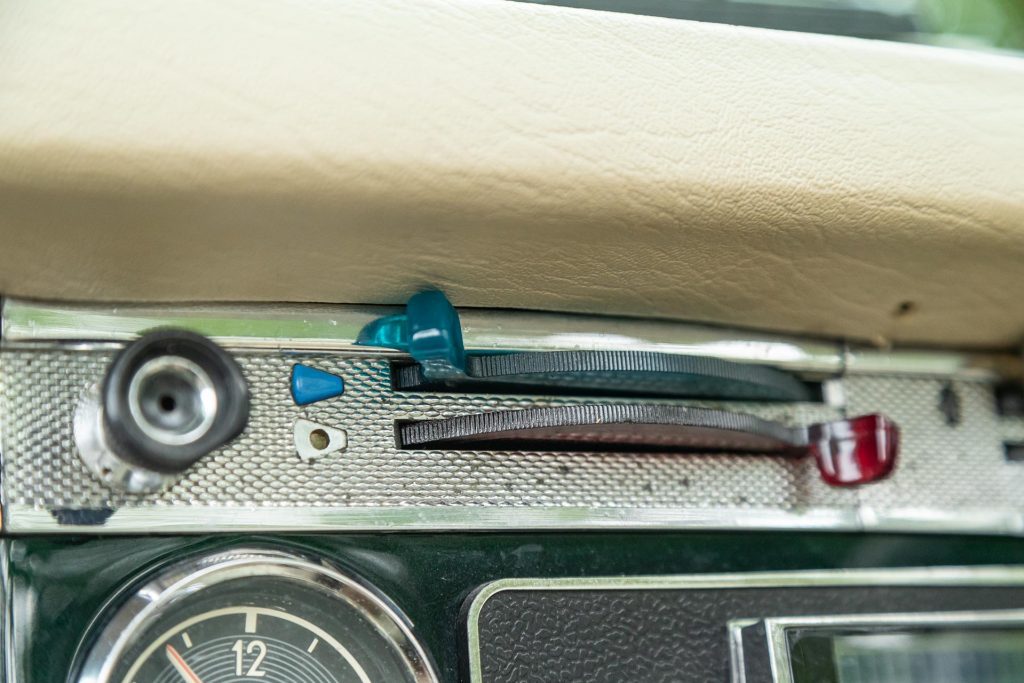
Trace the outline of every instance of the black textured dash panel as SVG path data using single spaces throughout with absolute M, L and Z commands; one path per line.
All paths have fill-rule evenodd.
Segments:
M 478 620 L 482 683 L 727 683 L 730 679 L 728 623 L 731 619 L 789 616 L 1011 609 L 1024 607 L 1024 587 L 815 587 L 799 588 L 649 589 L 626 590 L 518 589 L 497 592 L 484 603 Z

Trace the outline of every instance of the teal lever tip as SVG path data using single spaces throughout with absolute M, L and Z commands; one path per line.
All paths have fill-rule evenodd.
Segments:
M 405 313 L 384 317 L 374 321 L 365 326 L 358 336 L 356 343 L 360 345 L 385 347 L 408 352 L 422 367 L 425 375 L 432 379 L 444 379 L 465 376 L 466 359 L 459 314 L 445 295 L 436 289 L 418 293 L 409 299 Z

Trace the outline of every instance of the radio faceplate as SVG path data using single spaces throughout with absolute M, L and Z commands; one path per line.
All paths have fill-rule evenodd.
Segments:
M 514 579 L 493 582 L 480 589 L 465 609 L 470 683 L 509 683 L 526 680 L 556 680 L 566 683 L 600 683 L 625 680 L 683 683 L 728 680 L 738 683 L 849 683 L 855 679 L 820 677 L 832 663 L 804 659 L 794 670 L 793 648 L 786 636 L 798 628 L 860 629 L 861 633 L 925 633 L 961 634 L 968 629 L 1004 630 L 1019 639 L 1024 631 L 1024 569 L 1005 567 L 794 572 L 614 578 Z M 958 683 L 988 683 L 997 679 L 967 677 Z M 807 679 L 808 668 L 817 666 L 816 675 Z M 773 613 L 774 618 L 746 617 Z

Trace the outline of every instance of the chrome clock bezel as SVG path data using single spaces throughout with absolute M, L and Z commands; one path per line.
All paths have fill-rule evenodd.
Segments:
M 410 623 L 399 608 L 382 595 L 323 560 L 282 551 L 253 548 L 238 548 L 195 557 L 169 566 L 132 590 L 116 604 L 104 606 L 80 648 L 88 648 L 79 666 L 72 670 L 68 683 L 111 683 L 111 677 L 121 658 L 136 641 L 137 636 L 169 610 L 197 591 L 235 579 L 250 577 L 275 577 L 310 585 L 341 600 L 364 617 L 400 652 L 402 661 L 417 683 L 440 683 L 431 659 L 414 634 Z

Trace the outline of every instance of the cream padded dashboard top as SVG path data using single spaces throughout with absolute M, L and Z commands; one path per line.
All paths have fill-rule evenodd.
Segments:
M 255 300 L 395 303 L 425 285 L 444 288 L 457 304 L 665 317 L 845 337 L 957 345 L 1009 345 L 1024 339 L 1024 60 L 984 54 L 486 0 L 8 0 L 0 5 L 0 292 L 21 296 L 84 300 Z

